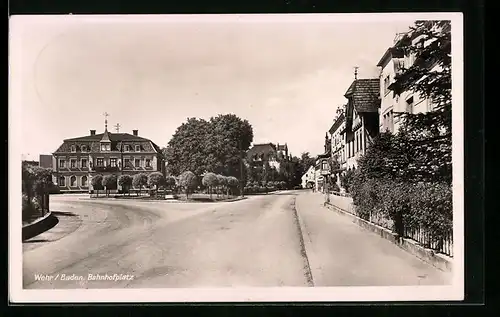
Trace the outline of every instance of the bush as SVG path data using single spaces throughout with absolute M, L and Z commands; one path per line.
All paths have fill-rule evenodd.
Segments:
M 355 172 L 353 179 L 351 195 L 358 215 L 362 218 L 367 220 L 371 218 L 391 220 L 393 225 L 389 229 L 401 236 L 405 236 L 405 229 L 422 229 L 431 236 L 429 242 L 438 241 L 448 236 L 452 231 L 453 220 L 452 215 L 452 189 L 450 185 L 444 182 L 440 183 L 411 183 L 392 179 L 387 177 L 378 179 L 372 178 L 367 179 L 359 172 Z
M 451 233 L 453 228 L 452 186 L 444 182 L 439 183 L 418 183 L 413 186 L 413 194 L 410 195 L 411 212 L 408 221 L 413 228 L 419 225 L 433 236 L 435 241 Z
M 187 199 L 189 195 L 198 185 L 198 181 L 196 176 L 193 172 L 189 171 L 184 171 L 179 177 L 179 185 L 184 189 L 186 196 Z
M 160 187 L 165 185 L 165 179 L 162 173 L 160 172 L 154 172 L 148 175 L 148 185 L 150 188 L 154 188 L 158 189 Z
M 135 174 L 133 177 L 132 184 L 134 188 L 139 189 L 139 194 L 143 188 L 143 187 L 147 186 L 148 181 L 148 177 L 147 175 L 143 173 L 138 173 L 140 174 Z
M 103 180 L 103 176 L 99 174 L 97 175 L 95 175 L 92 177 L 91 184 L 94 190 L 100 190 L 104 189 L 102 182 Z
M 130 189 L 132 185 L 132 177 L 128 175 L 120 175 L 118 179 L 118 183 L 122 188 L 122 192 L 125 193 L 129 193 Z
M 340 177 L 341 185 L 345 190 L 348 193 L 350 193 L 351 187 L 353 180 L 355 170 L 353 170 L 349 169 Z

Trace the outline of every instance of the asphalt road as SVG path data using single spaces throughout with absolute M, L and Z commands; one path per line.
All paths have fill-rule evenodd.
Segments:
M 223 203 L 177 203 L 81 199 L 85 196 L 56 195 L 51 198 L 51 207 L 59 219 L 59 224 L 50 230 L 23 243 L 23 286 L 28 289 L 133 288 L 285 286 L 394 285 L 441 284 L 446 283 L 447 275 L 410 255 L 389 242 L 363 229 L 320 206 L 321 197 L 317 194 L 302 192 L 289 192 L 280 194 L 251 197 L 245 200 Z M 307 229 L 302 236 L 294 210 L 298 212 Z

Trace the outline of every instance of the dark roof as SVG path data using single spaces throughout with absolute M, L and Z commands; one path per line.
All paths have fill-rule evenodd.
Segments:
M 144 138 L 126 133 L 115 133 L 107 132 L 107 136 L 111 143 L 111 150 L 115 151 L 119 150 L 124 142 L 130 142 L 141 146 L 141 150 L 151 151 L 151 145 L 157 153 L 161 153 L 161 149 L 159 146 L 149 139 Z M 100 150 L 99 142 L 102 140 L 105 133 L 90 135 L 86 136 L 67 139 L 63 140 L 63 144 L 54 152 L 70 152 L 70 145 L 75 145 L 79 151 L 82 145 L 86 145 L 90 148 L 92 152 L 99 152 Z
M 341 113 L 335 120 L 333 124 L 329 130 L 330 134 L 333 134 L 338 128 L 342 123 L 344 120 L 345 122 L 345 117 L 344 113 Z
M 359 113 L 370 112 L 377 112 L 380 102 L 380 79 L 356 79 L 350 86 L 345 95 L 346 98 L 351 98 L 354 105 L 354 109 Z
M 151 141 L 148 139 L 126 133 L 115 133 L 107 132 L 108 136 L 111 141 Z M 100 133 L 100 134 L 91 135 L 67 139 L 63 140 L 66 141 L 100 141 L 103 137 L 104 133 Z

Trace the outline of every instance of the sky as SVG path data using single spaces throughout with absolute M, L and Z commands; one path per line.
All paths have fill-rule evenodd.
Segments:
M 104 112 L 109 113 L 108 131 L 114 132 L 114 124 L 119 123 L 121 133 L 139 129 L 139 136 L 149 138 L 161 147 L 166 146 L 176 129 L 189 117 L 209 118 L 221 114 L 233 113 L 250 122 L 254 132 L 254 143 L 287 143 L 291 153 L 297 156 L 306 151 L 313 155 L 322 154 L 325 134 L 333 123 L 336 107 L 346 103 L 344 94 L 354 79 L 354 66 L 359 67 L 358 78 L 377 78 L 379 73 L 376 65 L 398 32 L 406 32 L 415 20 L 405 15 L 236 15 L 133 17 L 94 17 L 71 16 L 15 17 L 10 23 L 10 84 L 17 94 L 8 107 L 19 109 L 23 159 L 38 159 L 39 154 L 49 154 L 56 150 L 64 139 L 88 135 L 91 128 L 102 134 L 104 127 Z

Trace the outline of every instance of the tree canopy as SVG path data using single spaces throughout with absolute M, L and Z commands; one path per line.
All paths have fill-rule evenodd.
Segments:
M 190 118 L 177 129 L 164 152 L 166 158 L 168 162 L 168 169 L 171 174 L 178 175 L 187 170 L 191 171 L 196 175 L 201 175 L 208 172 L 233 176 L 240 177 L 241 156 L 250 146 L 253 140 L 253 129 L 249 122 L 240 118 L 233 114 L 226 114 L 210 118 L 209 121 L 202 119 Z

